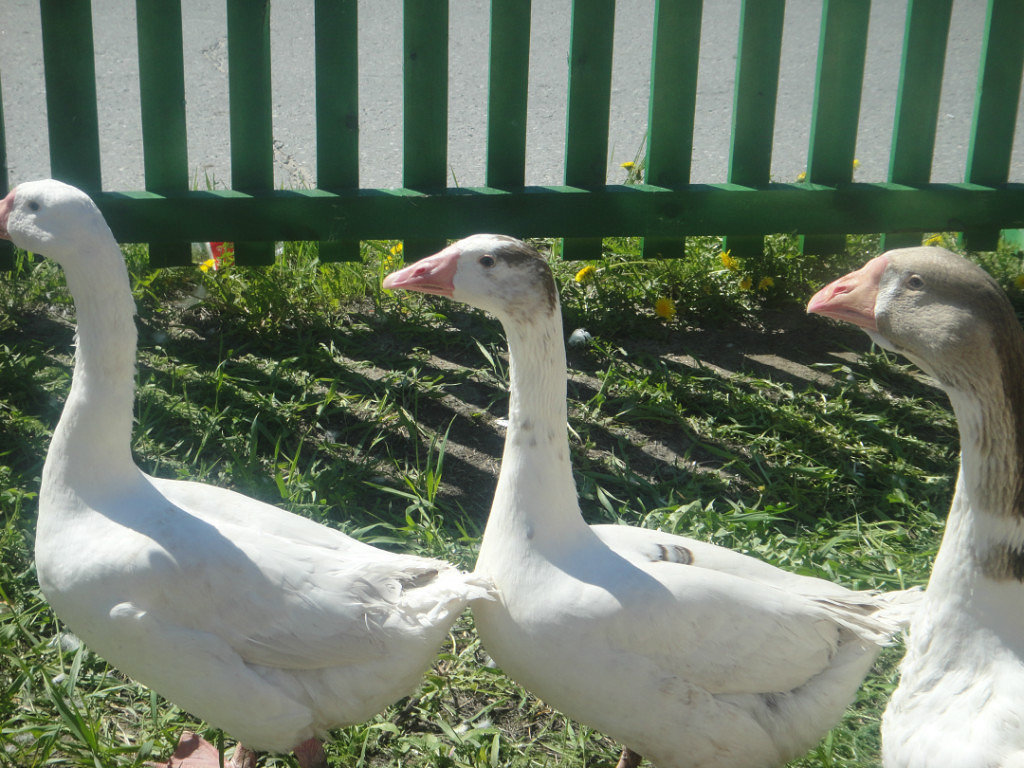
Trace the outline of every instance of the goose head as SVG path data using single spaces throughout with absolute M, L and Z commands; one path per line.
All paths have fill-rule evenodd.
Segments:
M 1019 373 L 1022 362 L 1021 329 L 1005 293 L 984 270 L 961 256 L 939 247 L 915 247 L 890 251 L 873 259 L 859 269 L 825 286 L 808 302 L 807 311 L 858 325 L 879 345 L 906 356 L 933 377 L 947 390 L 972 391 L 986 374 L 1013 365 Z
M 460 240 L 435 255 L 425 258 L 387 276 L 382 284 L 385 289 L 403 289 L 444 296 L 473 306 L 493 314 L 504 322 L 522 323 L 553 315 L 558 306 L 557 292 L 550 267 L 535 249 L 515 238 L 500 235 L 478 234 Z
M 51 258 L 66 268 L 75 266 L 89 251 L 98 250 L 113 241 L 110 231 L 94 202 L 81 190 L 57 180 L 46 179 L 19 184 L 0 203 L 0 238 L 11 240 L 18 248 Z

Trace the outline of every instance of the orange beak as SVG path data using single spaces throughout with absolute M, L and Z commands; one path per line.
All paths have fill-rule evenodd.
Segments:
M 454 277 L 457 269 L 460 252 L 453 245 L 436 254 L 427 257 L 385 277 L 381 287 L 388 289 L 403 289 L 444 296 L 451 298 L 454 290 Z
M 815 294 L 808 303 L 806 311 L 850 323 L 869 330 L 877 330 L 875 307 L 881 277 L 889 263 L 888 257 L 884 254 L 869 261 L 860 269 L 844 276 L 827 285 Z

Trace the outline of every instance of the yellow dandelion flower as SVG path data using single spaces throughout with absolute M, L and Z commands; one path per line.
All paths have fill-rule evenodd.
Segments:
M 797 175 L 796 180 L 798 182 L 802 182 L 806 181 L 807 176 L 806 171 L 802 171 Z
M 932 246 L 941 245 L 943 242 L 943 238 L 941 234 L 937 234 L 928 238 L 924 241 L 924 245 L 928 246 Z
M 635 167 L 635 163 L 632 161 L 625 161 L 619 165 L 624 169 L 629 170 Z
M 594 279 L 597 269 L 592 265 L 586 265 L 577 272 L 574 279 L 578 283 L 584 284 Z
M 859 160 L 855 158 L 854 158 L 852 162 L 852 166 L 853 170 L 855 170 L 859 168 L 861 164 Z
M 199 264 L 199 268 L 203 273 L 207 272 L 212 269 L 215 271 L 217 270 L 217 263 L 214 258 L 210 258 Z
M 767 276 L 762 278 L 758 283 L 757 288 L 758 291 L 766 291 L 774 286 L 774 280 L 771 276 Z
M 1015 287 L 1021 290 L 1024 290 L 1024 274 L 1018 274 L 1014 279 L 1014 283 Z
M 744 291 L 748 291 L 752 289 L 753 283 L 751 276 L 744 276 L 739 282 L 739 286 L 740 290 Z
M 672 320 L 675 316 L 677 312 L 675 304 L 672 300 L 666 297 L 660 297 L 655 301 L 654 310 L 656 315 L 666 320 Z
M 399 242 L 390 248 L 390 254 L 393 256 L 401 256 L 403 253 L 403 243 Z
M 730 271 L 734 272 L 738 271 L 740 265 L 739 260 L 731 256 L 731 251 L 726 250 L 720 254 L 720 259 L 724 267 Z

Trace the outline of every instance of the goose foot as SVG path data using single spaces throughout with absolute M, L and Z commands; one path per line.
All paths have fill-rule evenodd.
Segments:
M 293 751 L 301 768 L 327 768 L 327 762 L 322 743 L 319 739 L 312 738 L 303 742 L 294 748 Z
M 637 768 L 643 759 L 641 755 L 631 750 L 627 747 L 623 747 L 618 764 L 617 764 L 616 768 Z
M 155 768 L 220 768 L 221 764 L 219 750 L 212 744 L 197 734 L 187 730 L 182 733 L 174 752 L 168 762 L 159 765 L 151 763 L 147 764 Z M 238 743 L 230 760 L 225 764 L 225 768 L 255 768 L 256 760 L 255 752 Z

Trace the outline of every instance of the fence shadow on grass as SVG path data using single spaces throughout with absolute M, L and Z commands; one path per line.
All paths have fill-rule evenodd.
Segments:
M 496 320 L 445 306 L 446 322 L 409 320 L 363 308 L 339 320 L 308 317 L 254 330 L 251 318 L 222 316 L 213 321 L 194 313 L 146 314 L 141 321 L 135 448 L 140 466 L 154 474 L 202 479 L 353 528 L 376 522 L 403 526 L 409 501 L 380 487 L 409 491 L 436 462 L 441 439 L 446 437 L 441 483 L 431 503 L 454 536 L 460 526 L 478 536 L 487 518 L 505 436 L 500 420 L 507 414 L 505 341 Z M 733 428 L 738 420 L 747 431 L 774 430 L 820 462 L 876 493 L 897 484 L 912 495 L 937 492 L 886 459 L 858 458 L 814 429 L 815 413 L 779 408 L 787 400 L 844 397 L 867 416 L 829 414 L 841 429 L 939 475 L 949 469 L 926 451 L 928 440 L 956 441 L 948 426 L 931 424 L 893 397 L 893 392 L 934 399 L 935 391 L 913 374 L 855 361 L 870 345 L 863 334 L 806 317 L 797 308 L 769 316 L 761 327 L 673 328 L 653 324 L 646 334 L 626 333 L 607 339 L 606 347 L 569 350 L 570 444 L 585 515 L 595 523 L 609 517 L 596 499 L 599 487 L 622 501 L 630 514 L 691 499 L 727 498 L 749 505 L 788 503 L 787 492 L 813 483 L 804 466 L 775 460 Z M 38 357 L 17 381 L 4 382 L 0 399 L 52 429 L 66 393 L 39 373 L 72 338 L 66 321 L 34 318 L 27 326 L 5 330 L 0 343 Z M 14 482 L 33 491 L 49 436 L 20 434 L 8 421 L 0 425 Z M 855 385 L 819 364 L 832 363 L 878 379 L 877 391 Z M 905 429 L 923 433 L 922 442 L 904 441 L 878 424 L 884 418 L 906 419 Z M 657 398 L 610 381 L 610 368 L 655 387 Z M 496 361 L 487 361 L 480 346 L 495 352 Z M 825 510 L 812 509 L 797 516 L 811 517 Z

